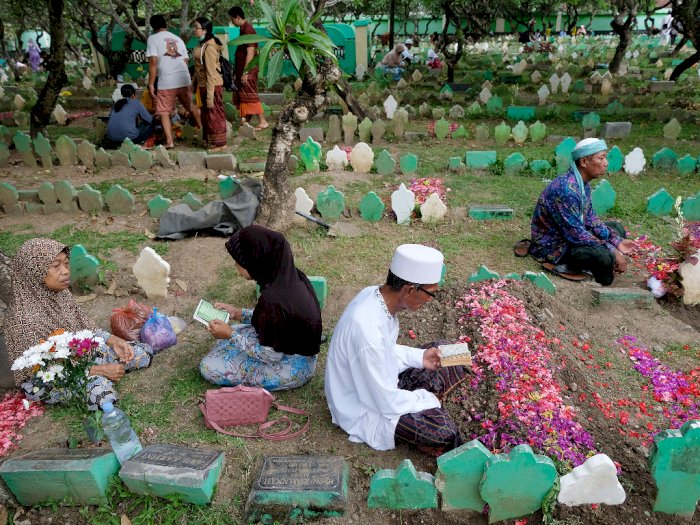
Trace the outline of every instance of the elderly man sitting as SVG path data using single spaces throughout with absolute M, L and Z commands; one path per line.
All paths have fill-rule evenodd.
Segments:
M 396 314 L 404 310 L 416 311 L 434 298 L 441 276 L 444 256 L 434 248 L 407 243 L 396 248 L 385 285 L 365 287 L 348 305 L 334 329 L 328 353 L 325 377 L 325 391 L 333 422 L 348 433 L 351 442 L 363 442 L 378 450 L 394 449 L 396 441 L 407 443 L 426 453 L 437 456 L 462 444 L 462 438 L 457 426 L 442 407 L 438 396 L 444 395 L 467 377 L 467 369 L 462 366 L 439 368 L 442 353 L 435 345 L 425 350 L 396 344 L 400 328 Z
M 535 259 L 555 264 L 555 271 L 566 272 L 590 272 L 598 283 L 607 286 L 613 282 L 614 272 L 625 272 L 627 264 L 625 256 L 631 253 L 637 247 L 633 241 L 625 239 L 624 228 L 617 222 L 602 223 L 592 209 L 590 182 L 606 174 L 608 163 L 606 156 L 607 145 L 602 139 L 590 138 L 579 141 L 572 153 L 573 163 L 567 172 L 553 180 L 540 195 L 534 211 L 531 223 L 532 242 L 528 251 Z

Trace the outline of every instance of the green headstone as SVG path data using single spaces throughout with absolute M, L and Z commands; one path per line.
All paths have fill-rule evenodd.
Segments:
M 523 121 L 519 121 L 517 125 L 512 129 L 512 135 L 515 143 L 522 146 L 525 142 L 529 133 L 529 129 L 524 123 Z
M 0 182 L 0 205 L 10 205 L 14 204 L 18 201 L 19 197 L 19 193 L 13 185 L 8 182 Z
M 77 192 L 71 183 L 67 180 L 63 180 L 55 183 L 54 188 L 59 201 L 63 203 L 73 202 L 77 195 Z
M 509 455 L 500 454 L 488 460 L 480 492 L 481 496 L 489 505 L 489 523 L 494 523 L 502 520 L 511 519 L 531 514 L 540 508 L 545 497 L 551 489 L 557 477 L 556 469 L 552 461 L 548 457 L 534 454 L 531 448 L 527 445 L 518 445 L 512 449 Z
M 582 123 L 584 130 L 596 130 L 600 125 L 600 117 L 597 113 L 593 112 L 589 112 L 583 116 Z
M 418 157 L 413 154 L 404 154 L 400 159 L 400 167 L 402 175 L 412 175 L 416 173 L 417 169 L 418 161 Z
M 489 127 L 486 123 L 481 123 L 476 126 L 475 131 L 475 137 L 477 141 L 485 141 L 489 139 L 490 133 Z
M 529 165 L 532 172 L 539 175 L 543 174 L 549 171 L 552 167 L 548 160 L 541 159 L 533 160 Z
M 39 197 L 42 203 L 51 205 L 52 204 L 56 204 L 58 199 L 54 186 L 51 182 L 45 182 L 40 185 L 38 191 Z
M 109 168 L 111 165 L 111 154 L 106 151 L 101 147 L 95 153 L 95 168 Z M 126 157 L 127 162 L 129 157 Z M 123 158 L 124 156 L 122 153 L 121 155 Z
M 224 466 L 224 452 L 194 448 L 175 445 L 155 444 L 146 447 L 122 465 L 119 476 L 132 493 L 164 497 L 176 495 L 186 502 L 202 505 L 210 503 Z
M 484 472 L 487 461 L 495 456 L 479 442 L 475 439 L 455 449 L 444 454 L 437 459 L 437 471 L 434 483 L 442 495 L 442 510 L 465 509 L 470 509 L 481 513 L 486 503 L 482 498 L 479 492 L 479 485 Z
M 503 279 L 508 279 L 513 280 L 520 281 L 522 280 L 522 276 L 520 274 L 513 272 L 512 272 L 503 276 Z
M 566 155 L 556 155 L 555 160 L 556 164 L 556 168 L 557 174 L 561 174 L 568 170 L 572 162 L 572 158 L 570 154 Z
M 503 111 L 503 104 L 502 99 L 497 95 L 495 95 L 490 98 L 486 104 L 487 112 L 492 115 L 500 115 Z
M 433 119 L 437 121 L 445 117 L 445 108 L 439 107 L 435 107 L 437 108 L 432 108 L 431 113 Z
M 37 168 L 37 162 L 32 150 L 32 142 L 30 136 L 24 133 L 17 131 L 13 137 L 13 141 L 17 150 L 21 155 L 23 164 L 28 167 Z
M 677 160 L 677 166 L 678 171 L 682 174 L 689 174 L 695 172 L 697 161 L 692 155 L 686 154 L 685 156 Z
M 456 139 L 457 138 L 468 138 L 468 133 L 466 129 L 463 125 L 461 125 L 452 133 L 451 137 Z
M 615 146 L 609 150 L 607 154 L 608 166 L 608 172 L 615 173 L 621 170 L 623 166 L 624 162 L 624 156 L 621 151 L 617 146 Z
M 0 168 L 8 167 L 10 155 L 10 151 L 8 145 L 4 142 L 0 142 Z
M 300 155 L 307 171 L 314 172 L 320 171 L 319 165 L 321 157 L 321 145 L 315 141 L 314 141 L 312 137 L 308 137 L 306 141 L 300 146 Z
M 681 127 L 677 119 L 674 116 L 663 128 L 663 133 L 665 138 L 672 140 L 677 140 L 679 136 L 681 131 Z
M 586 88 L 586 85 L 584 80 L 580 79 L 577 79 L 573 84 L 571 88 L 575 93 L 584 93 Z
M 676 167 L 678 157 L 676 153 L 672 150 L 666 147 L 664 147 L 652 155 L 652 164 L 654 168 L 659 169 L 665 169 L 670 170 Z
M 237 118 L 237 111 L 233 104 L 229 102 L 224 102 L 224 108 L 226 120 L 230 122 L 234 122 Z
M 322 311 L 325 307 L 328 295 L 328 287 L 326 278 L 322 276 L 307 276 L 311 284 L 314 291 L 320 307 Z
M 111 214 L 129 215 L 135 211 L 135 200 L 132 194 L 127 190 L 118 184 L 113 184 L 105 195 L 104 200 Z
M 461 171 L 466 169 L 466 166 L 462 161 L 461 157 L 450 157 L 448 167 L 450 171 L 456 172 Z
M 507 143 L 510 138 L 511 134 L 511 128 L 506 123 L 502 121 L 500 125 L 496 126 L 494 130 L 494 134 L 495 140 L 498 145 L 503 145 Z
M 110 163 L 112 167 L 131 167 L 131 163 L 129 155 L 128 155 L 122 151 L 113 151 L 110 156 Z M 96 153 L 96 165 L 97 163 L 98 156 L 100 152 Z
M 382 150 L 375 161 L 375 166 L 379 175 L 384 175 L 393 174 L 396 166 L 396 161 L 391 157 L 390 153 L 386 150 Z
M 370 192 L 362 198 L 359 205 L 360 213 L 362 218 L 370 222 L 378 222 L 382 217 L 385 207 L 385 205 L 375 192 Z
M 528 163 L 525 157 L 519 152 L 515 152 L 508 156 L 504 161 L 504 170 L 506 174 L 514 174 L 519 173 L 524 170 L 528 168 Z
M 471 117 L 476 117 L 482 114 L 482 108 L 478 101 L 474 101 L 473 103 L 468 106 L 466 110 L 466 114 Z
M 614 206 L 616 198 L 616 193 L 611 184 L 606 179 L 602 179 L 591 193 L 591 204 L 596 214 L 603 215 Z
M 65 501 L 75 505 L 93 505 L 107 502 L 107 491 L 111 477 L 117 474 L 120 467 L 117 458 L 109 448 L 84 448 L 78 449 L 52 448 L 32 452 L 16 458 L 8 459 L 0 466 L 0 475 L 21 505 L 28 506 Z
M 135 169 L 142 171 L 144 171 L 152 167 L 153 163 L 153 157 L 151 152 L 143 149 L 139 147 L 136 147 L 130 156 L 131 165 Z
M 332 184 L 326 190 L 319 193 L 317 197 L 316 207 L 319 212 L 325 221 L 334 222 L 338 220 L 345 207 L 345 201 L 344 194 L 336 190 Z
M 608 114 L 613 115 L 619 115 L 623 113 L 624 111 L 624 107 L 617 99 L 609 104 L 608 105 L 606 109 Z
M 469 209 L 469 217 L 478 220 L 510 220 L 514 218 L 514 213 L 513 209 L 506 206 L 494 205 L 472 205 Z
M 86 140 L 82 140 L 77 146 L 77 150 L 79 159 L 82 163 L 86 167 L 91 170 L 95 167 L 95 160 L 96 150 L 95 145 Z
M 651 292 L 645 289 L 637 288 L 622 288 L 603 287 L 592 289 L 593 294 L 594 303 L 599 304 L 626 302 L 635 302 L 639 301 L 649 303 L 654 302 L 654 298 Z
M 535 107 L 521 106 L 509 106 L 507 109 L 507 118 L 512 120 L 519 121 L 529 121 L 535 118 Z
M 565 156 L 570 158 L 572 152 L 576 145 L 576 141 L 571 137 L 567 137 L 567 138 L 563 140 L 559 143 L 555 149 L 555 157 L 561 156 Z
M 471 169 L 485 169 L 497 162 L 497 155 L 496 151 L 466 151 L 465 162 L 466 166 Z
M 651 473 L 657 486 L 657 495 L 654 505 L 654 511 L 669 514 L 675 514 L 689 518 L 693 517 L 700 495 L 700 420 L 689 420 L 678 430 L 668 430 L 658 433 L 654 438 L 654 443 L 650 458 Z
M 490 270 L 484 265 L 481 265 L 477 271 L 471 274 L 467 281 L 469 283 L 484 281 L 485 280 L 498 279 L 500 278 L 499 274 Z
M 239 187 L 238 183 L 235 179 L 230 176 L 220 179 L 218 184 L 219 190 L 219 195 L 222 200 L 227 199 L 235 194 Z
M 436 137 L 440 140 L 444 140 L 449 134 L 449 122 L 442 117 L 435 123 L 435 129 L 434 127 Z
M 172 204 L 172 200 L 163 197 L 159 194 L 148 201 L 147 205 L 149 210 L 150 217 L 157 219 L 161 217 L 168 209 Z
M 700 221 L 700 192 L 693 197 L 688 198 L 683 201 L 681 208 L 681 212 L 685 220 L 690 221 Z
M 410 459 L 405 459 L 396 470 L 387 469 L 376 472 L 371 479 L 368 497 L 368 508 L 407 509 L 437 508 L 437 491 L 434 485 L 434 479 L 432 475 L 424 472 L 417 472 Z
M 531 125 L 529 129 L 530 133 L 531 140 L 533 143 L 537 143 L 543 141 L 547 133 L 547 129 L 546 125 L 542 123 L 538 120 L 537 122 Z
M 65 135 L 61 135 L 56 141 L 56 154 L 61 166 L 74 166 L 78 164 L 77 147 L 73 139 Z
M 372 124 L 371 132 L 372 136 L 372 144 L 379 144 L 383 138 L 386 128 L 384 121 L 381 119 L 376 119 Z
M 672 210 L 676 200 L 663 188 L 662 188 L 647 198 L 647 204 L 646 211 L 657 216 L 662 216 L 669 215 Z
M 41 157 L 42 163 L 43 168 L 48 169 L 54 166 L 51 157 L 51 153 L 52 149 L 50 141 L 41 133 L 38 133 L 36 137 L 33 139 L 33 143 L 36 153 Z
M 204 205 L 201 199 L 200 199 L 192 193 L 188 192 L 183 198 L 181 203 L 186 204 L 194 211 L 201 209 Z
M 100 264 L 97 258 L 89 254 L 84 246 L 77 244 L 71 247 L 70 254 L 70 280 L 72 286 L 82 287 L 96 285 L 99 279 L 99 274 Z
M 528 271 L 523 274 L 523 279 L 531 282 L 537 287 L 543 290 L 551 295 L 555 295 L 556 287 L 552 281 L 542 272 L 537 273 Z
M 358 125 L 358 130 L 359 138 L 360 142 L 370 143 L 371 137 L 372 122 L 369 118 L 365 117 L 362 122 Z
M 101 211 L 104 207 L 104 204 L 101 192 L 92 188 L 89 184 L 85 184 L 81 190 L 77 193 L 78 202 L 80 209 L 88 213 L 97 212 Z

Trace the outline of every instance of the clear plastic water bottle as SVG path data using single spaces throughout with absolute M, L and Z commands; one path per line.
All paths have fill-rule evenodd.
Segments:
M 113 450 L 120 464 L 122 464 L 143 449 L 143 448 L 134 430 L 131 428 L 129 420 L 125 413 L 119 409 L 114 407 L 112 402 L 104 402 L 101 407 L 103 411 L 102 422 L 102 426 L 105 433 L 108 437 Z

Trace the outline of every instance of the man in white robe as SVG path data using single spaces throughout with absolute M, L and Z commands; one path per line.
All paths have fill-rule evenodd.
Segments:
M 435 394 L 442 394 L 466 378 L 466 370 L 462 367 L 439 368 L 441 355 L 438 348 L 418 349 L 397 344 L 399 324 L 396 314 L 403 310 L 415 311 L 434 298 L 442 274 L 443 255 L 435 249 L 420 245 L 410 244 L 397 247 L 385 285 L 366 287 L 351 301 L 335 327 L 329 349 L 325 374 L 325 391 L 333 422 L 345 430 L 352 442 L 363 442 L 378 450 L 393 449 L 398 439 L 436 456 L 463 443 L 457 425 L 452 422 Z

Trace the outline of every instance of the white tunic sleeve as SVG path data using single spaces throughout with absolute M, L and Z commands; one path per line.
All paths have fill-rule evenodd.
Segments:
M 416 368 L 423 369 L 423 355 L 426 350 L 410 347 L 403 345 L 395 344 L 394 350 L 399 363 L 399 372 L 402 372 L 408 368 Z

